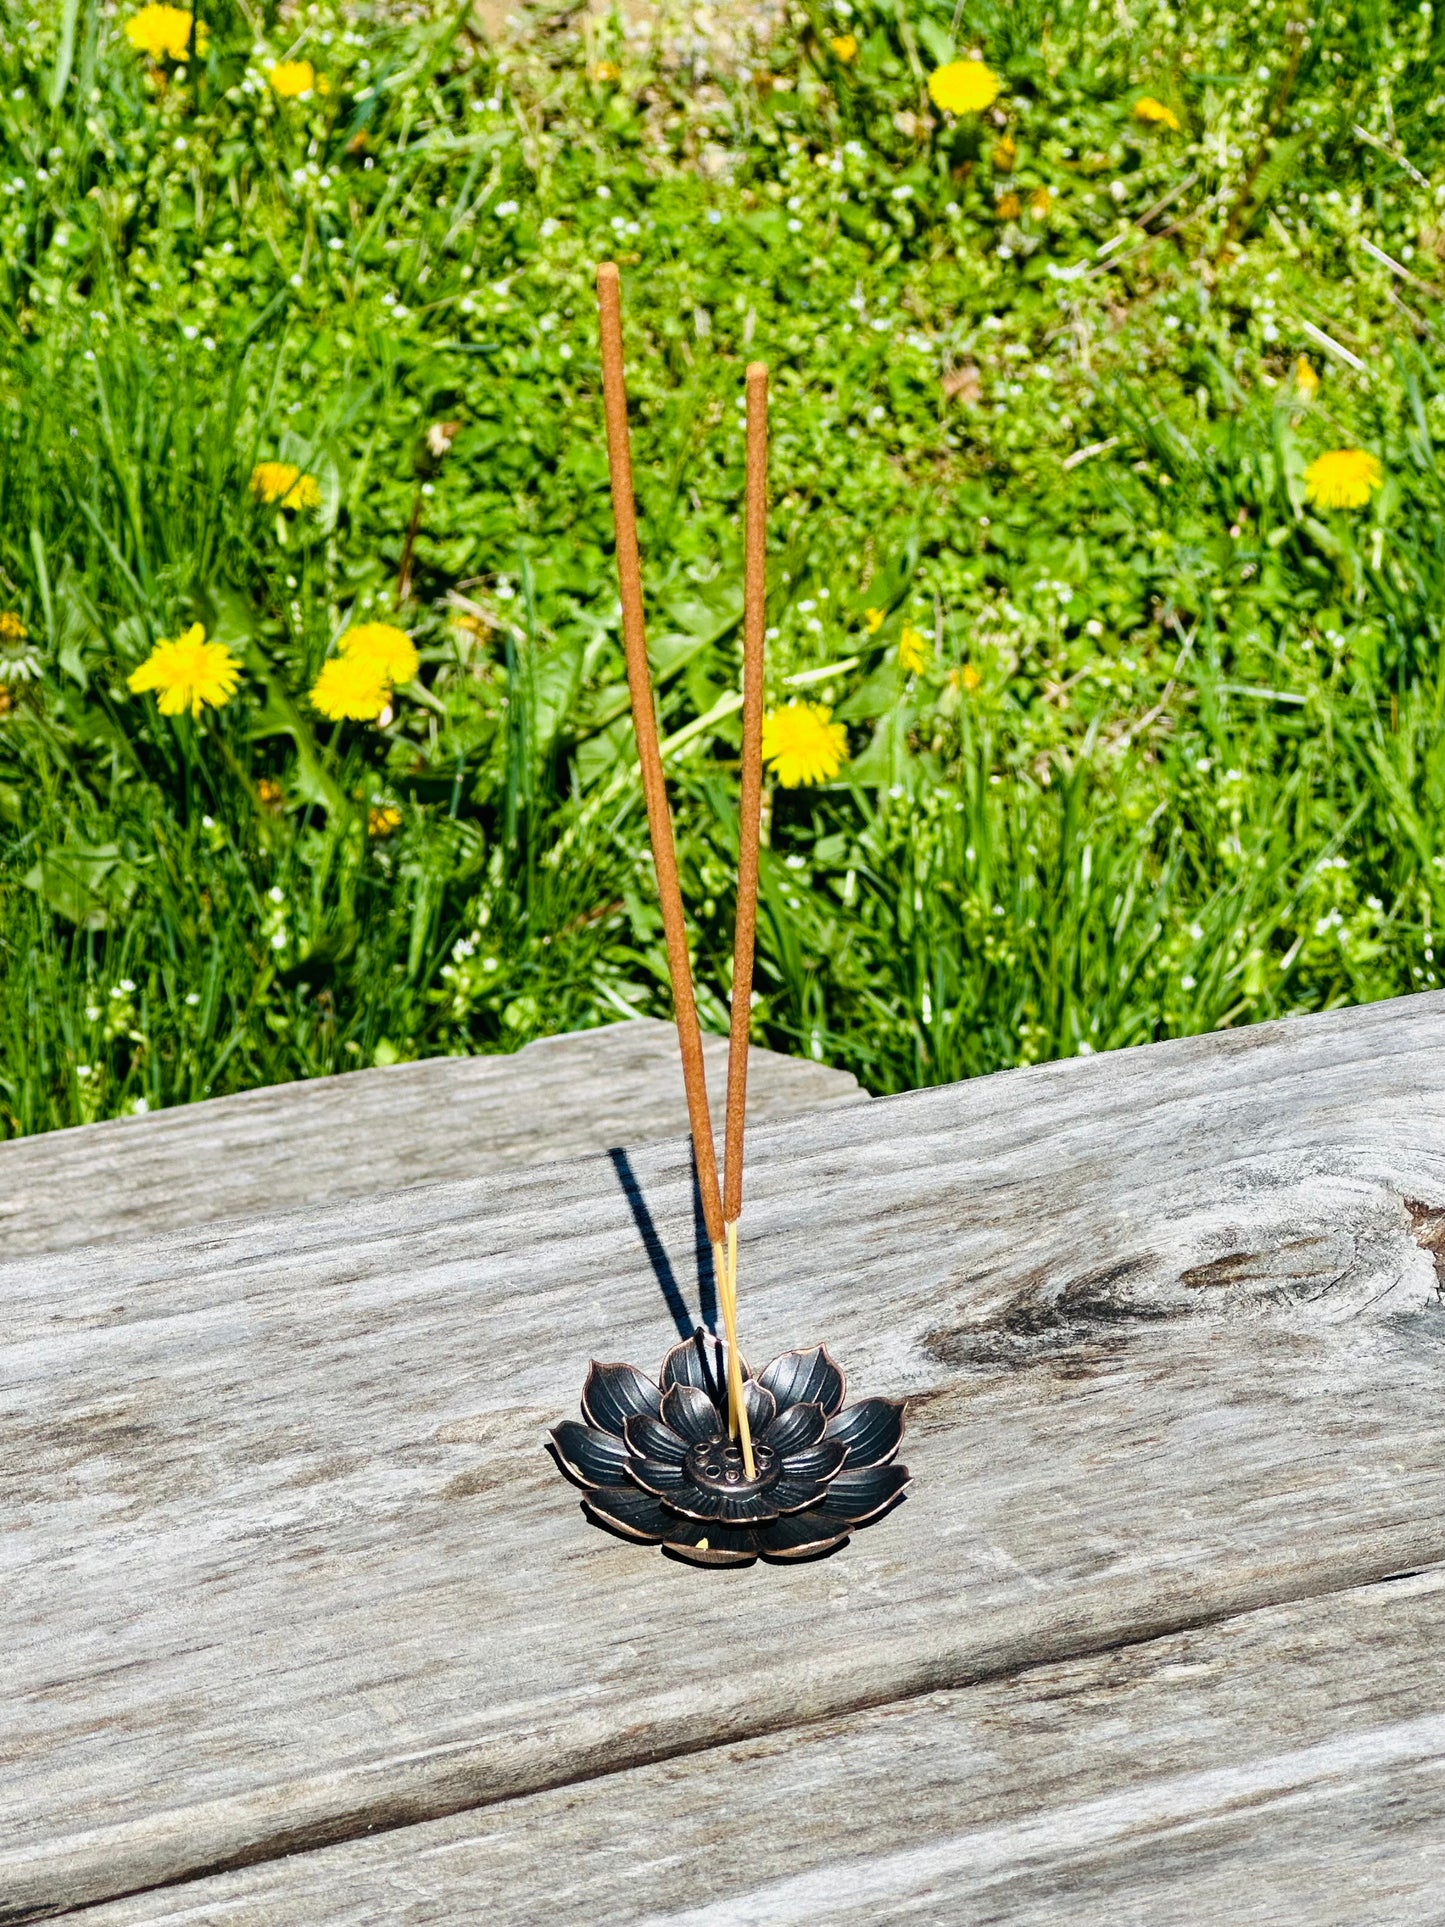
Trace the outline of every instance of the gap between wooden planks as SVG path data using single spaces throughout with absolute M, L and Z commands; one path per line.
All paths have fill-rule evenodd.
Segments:
M 539 1448 L 543 1424 L 572 1407 L 585 1358 L 596 1349 L 655 1363 L 670 1336 L 658 1281 L 612 1165 L 595 1160 L 0 1269 L 9 1332 L 4 1345 L 0 1735 L 0 1916 L 14 1919 L 471 1806 L 1128 1641 L 1445 1558 L 1439 1468 L 1445 1431 L 1433 1245 L 1445 1196 L 1445 1016 L 1435 997 L 929 1091 L 760 1132 L 748 1220 L 751 1355 L 825 1336 L 865 1390 L 913 1393 L 915 1496 L 836 1559 L 802 1569 L 695 1575 L 589 1530 Z M 683 1146 L 638 1156 L 635 1177 L 676 1278 L 694 1289 L 690 1184 Z
M 989 1921 L 1003 1927 L 1159 1927 L 1160 1922 L 1257 1921 L 1328 1927 L 1427 1921 L 1445 1872 L 1445 1660 L 1438 1638 L 1445 1572 L 1439 1569 L 1075 1660 L 641 1768 L 70 1915 L 78 1927 L 448 1927 L 485 1917 L 496 1927 L 647 1922 L 657 1927 L 869 1927 L 896 1919 Z

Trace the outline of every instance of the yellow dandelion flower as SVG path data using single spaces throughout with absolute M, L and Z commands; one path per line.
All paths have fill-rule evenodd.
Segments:
M 1048 188 L 1040 187 L 1035 191 L 1030 200 L 1029 207 L 1030 213 L 1037 218 L 1044 218 L 1048 216 L 1052 207 L 1052 198 Z
M 151 4 L 142 8 L 125 22 L 124 31 L 133 48 L 154 60 L 185 61 L 193 51 L 198 57 L 206 51 L 208 30 L 204 22 L 195 20 L 191 12 L 166 4 Z
M 980 671 L 973 664 L 965 664 L 961 673 L 961 682 L 964 689 L 970 693 L 976 690 L 980 685 L 982 680 Z
M 365 664 L 389 683 L 405 683 L 417 676 L 420 665 L 418 652 L 406 632 L 390 624 L 373 622 L 356 625 L 346 630 L 337 642 L 338 654 L 349 660 Z
M 929 77 L 928 88 L 931 98 L 938 107 L 954 114 L 979 113 L 991 106 L 1001 91 L 999 79 L 986 64 L 978 60 L 966 59 L 949 63 L 939 68 Z
M 1018 219 L 1022 212 L 1022 204 L 1019 196 L 1013 192 L 1007 192 L 997 198 L 995 205 L 996 217 L 1004 221 Z
M 1015 140 L 1006 133 L 994 145 L 991 151 L 991 160 L 994 171 L 1001 173 L 1011 173 L 1016 161 L 1017 147 Z
M 363 657 L 334 656 L 325 663 L 310 693 L 312 706 L 330 720 L 377 721 L 390 707 L 390 682 L 375 664 Z
M 836 58 L 843 64 L 849 64 L 857 57 L 858 43 L 856 37 L 850 32 L 830 38 L 829 45 Z
M 317 87 L 317 77 L 313 64 L 305 59 L 279 62 L 271 67 L 268 74 L 269 84 L 278 97 L 284 99 L 303 99 Z
M 270 776 L 259 779 L 256 788 L 257 799 L 263 808 L 272 813 L 279 813 L 283 805 L 283 791 L 280 782 Z
M 823 705 L 796 701 L 769 713 L 763 722 L 762 757 L 772 765 L 778 781 L 786 787 L 808 786 L 833 778 L 848 757 L 845 726 L 831 721 L 831 710 Z
M 910 625 L 905 625 L 900 634 L 898 656 L 899 664 L 908 674 L 920 674 L 926 665 L 928 653 L 928 643 L 922 632 Z
M 1299 356 L 1294 364 L 1293 373 L 1294 386 L 1299 397 L 1306 402 L 1312 401 L 1320 386 L 1320 378 L 1306 356 Z
M 1162 125 L 1176 132 L 1181 131 L 1181 124 L 1175 113 L 1165 104 L 1150 96 L 1144 96 L 1136 101 L 1132 110 L 1135 119 L 1143 123 Z
M 621 70 L 619 64 L 611 60 L 603 60 L 596 63 L 592 70 L 593 77 L 596 82 L 605 84 L 618 82 L 621 77 Z
M 264 502 L 269 504 L 280 500 L 299 481 L 300 471 L 296 466 L 279 462 L 261 462 L 254 467 L 250 479 L 251 490 Z
M 250 481 L 251 490 L 264 504 L 280 503 L 282 508 L 294 510 L 313 509 L 319 506 L 321 500 L 319 484 L 313 476 L 301 472 L 295 465 L 279 462 L 262 462 L 253 469 Z
M 1357 508 L 1367 505 L 1371 494 L 1383 486 L 1382 465 L 1374 455 L 1360 449 L 1342 449 L 1323 453 L 1306 467 L 1304 475 L 1307 497 L 1311 503 L 1324 508 Z
M 380 838 L 388 837 L 400 826 L 402 819 L 401 811 L 393 806 L 371 806 L 368 811 L 368 833 L 371 837 Z
M 864 624 L 867 634 L 872 635 L 881 627 L 885 619 L 885 611 L 874 607 L 870 607 L 864 610 Z
M 0 611 L 0 642 L 15 642 L 24 641 L 29 634 L 24 621 L 17 613 L 10 611 Z
M 221 707 L 233 697 L 239 680 L 240 664 L 225 645 L 206 641 L 203 624 L 195 623 L 177 639 L 158 641 L 147 659 L 126 679 L 133 692 L 157 691 L 159 712 L 175 716 L 189 709 L 194 717 L 205 707 Z

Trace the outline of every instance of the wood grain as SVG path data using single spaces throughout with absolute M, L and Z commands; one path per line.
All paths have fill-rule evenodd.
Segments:
M 697 1573 L 591 1530 L 540 1449 L 543 1426 L 572 1409 L 589 1355 L 658 1359 L 671 1335 L 662 1292 L 612 1162 L 586 1160 L 0 1267 L 8 1325 L 0 1355 L 0 1639 L 0 1916 L 11 1919 L 494 1801 L 1346 1587 L 1445 1558 L 1443 1320 L 1432 1243 L 1445 1219 L 1445 999 L 1433 996 L 1231 1036 L 1185 1041 L 842 1109 L 754 1132 L 744 1240 L 751 1356 L 825 1337 L 864 1391 L 914 1395 L 911 1498 L 835 1558 L 812 1566 Z M 695 1295 L 692 1184 L 685 1146 L 667 1144 L 632 1160 L 667 1263 Z
M 76 1927 L 460 1927 L 484 1916 L 493 1927 L 616 1927 L 645 1921 L 651 1927 L 863 1927 L 900 1920 L 991 1922 L 1010 1927 L 1161 1927 L 1162 1922 L 1288 1922 L 1327 1927 L 1438 1920 L 1445 1873 L 1445 1659 L 1439 1638 L 1445 1570 L 1243 1615 L 1228 1622 L 630 1771 L 77 1913 Z M 724 1815 L 730 1851 L 718 1851 Z
M 658 1142 L 687 1132 L 688 1116 L 673 1025 L 647 1018 L 539 1041 L 512 1056 L 437 1059 L 263 1089 L 137 1118 L 119 1120 L 0 1144 L 0 1250 L 10 1257 L 120 1239 L 286 1207 L 370 1196 L 411 1185 L 479 1175 L 485 1171 Z M 850 1073 L 753 1048 L 748 1115 L 757 1122 L 866 1098 Z M 715 1122 L 722 1127 L 727 1040 L 707 1037 L 703 1048 L 717 1095 Z

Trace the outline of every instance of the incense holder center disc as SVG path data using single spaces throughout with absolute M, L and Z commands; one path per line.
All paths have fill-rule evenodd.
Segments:
M 755 1477 L 748 1479 L 741 1446 L 735 1440 L 718 1438 L 695 1445 L 688 1451 L 685 1463 L 687 1474 L 699 1488 L 738 1497 L 762 1493 L 777 1483 L 782 1470 L 780 1457 L 768 1446 L 756 1440 L 753 1446 Z

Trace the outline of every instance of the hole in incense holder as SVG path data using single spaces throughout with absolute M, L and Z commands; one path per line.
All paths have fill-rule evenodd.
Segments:
M 736 1441 L 716 1439 L 690 1448 L 685 1463 L 687 1474 L 699 1488 L 736 1497 L 750 1496 L 764 1492 L 777 1483 L 782 1471 L 781 1460 L 771 1448 L 758 1442 L 753 1447 L 755 1476 L 748 1480 L 741 1446 Z

